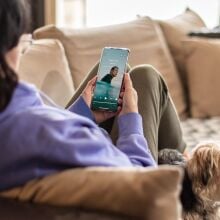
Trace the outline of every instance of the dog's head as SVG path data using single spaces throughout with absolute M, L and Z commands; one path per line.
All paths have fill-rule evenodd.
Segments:
M 220 201 L 220 191 L 219 187 L 220 181 L 220 148 L 218 145 L 214 144 L 205 144 L 197 147 L 193 153 L 191 157 L 187 163 L 187 168 L 186 168 L 190 179 L 191 179 L 194 192 L 200 197 L 202 198 L 206 198 L 217 201 Z

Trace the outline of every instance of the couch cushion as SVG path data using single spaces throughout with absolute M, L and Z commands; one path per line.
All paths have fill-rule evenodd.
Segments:
M 36 40 L 27 52 L 22 56 L 19 71 L 19 75 L 20 79 L 34 84 L 41 90 L 44 92 L 58 104 L 64 107 L 68 102 L 74 93 L 74 89 L 71 74 L 62 44 L 57 40 L 50 39 L 46 40 Z
M 179 219 L 181 212 L 179 200 L 180 187 L 181 183 L 181 173 L 179 169 L 165 166 L 158 169 L 147 168 L 143 169 L 96 168 L 72 169 L 37 180 L 32 181 L 23 186 L 1 193 L 2 197 L 15 198 L 22 201 L 29 201 L 39 203 L 49 204 L 59 206 L 66 206 L 105 211 L 112 213 L 122 214 L 140 219 L 152 219 L 175 220 Z
M 181 78 L 184 85 L 186 88 L 186 80 L 184 60 L 184 54 L 182 48 L 182 43 L 181 41 L 186 38 L 188 33 L 193 30 L 199 29 L 206 26 L 205 25 L 205 24 L 197 13 L 189 9 L 187 9 L 184 13 L 172 19 L 165 21 L 159 21 L 160 24 L 166 39 L 172 55 L 179 71 L 180 77 Z
M 108 46 L 129 48 L 131 51 L 129 59 L 129 65 L 134 66 L 140 64 L 151 64 L 160 71 L 166 80 L 170 89 L 171 95 L 177 108 L 178 112 L 180 115 L 184 112 L 186 107 L 185 105 L 182 87 L 172 59 L 164 38 L 159 26 L 149 18 L 145 17 L 127 23 L 98 28 L 80 29 L 60 29 L 54 26 L 47 26 L 35 31 L 34 35 L 36 39 L 43 38 L 54 38 L 58 39 L 63 43 L 70 65 L 74 81 L 74 85 L 78 87 L 92 66 L 98 62 L 103 47 Z
M 219 72 L 220 68 L 220 40 L 208 39 L 201 39 L 196 39 L 188 40 L 183 42 L 183 47 L 185 54 L 185 58 L 187 74 L 189 93 L 190 106 L 190 110 L 192 117 L 202 118 L 214 116 L 220 116 L 220 104 L 219 100 L 220 88 L 219 84 L 220 82 L 220 76 Z

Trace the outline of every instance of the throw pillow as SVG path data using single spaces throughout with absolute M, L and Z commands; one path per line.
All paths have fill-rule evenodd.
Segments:
M 141 169 L 97 168 L 72 169 L 40 179 L 32 181 L 23 186 L 1 193 L 1 196 L 17 199 L 23 201 L 48 204 L 58 206 L 67 206 L 94 210 L 120 214 L 139 219 L 151 219 L 176 220 L 180 218 L 181 212 L 179 197 L 181 181 L 181 174 L 180 170 L 174 167 L 165 166 L 158 169 L 146 168 Z
M 189 9 L 187 9 L 184 13 L 172 19 L 165 21 L 159 21 L 161 27 L 165 36 L 167 42 L 176 64 L 179 71 L 180 77 L 185 88 L 186 90 L 187 85 L 186 80 L 186 76 L 184 62 L 184 54 L 182 48 L 182 43 L 181 41 L 186 38 L 189 32 L 200 28 L 205 27 L 205 24 L 197 13 Z
M 218 99 L 219 98 L 220 90 L 219 84 L 220 80 L 220 73 L 219 75 L 220 67 L 220 40 L 208 39 L 201 39 L 197 39 L 184 41 L 183 43 L 183 47 L 185 54 L 185 59 L 187 72 L 189 92 L 190 106 L 191 113 L 192 117 L 202 118 L 216 116 L 220 116 L 220 103 Z
M 32 45 L 28 51 L 21 57 L 21 63 L 18 71 L 20 79 L 36 85 L 37 88 L 41 90 L 46 94 L 54 101 L 59 105 L 63 107 L 66 105 L 73 95 L 74 91 L 73 83 L 70 71 L 68 64 L 62 44 L 57 40 L 50 39 L 46 40 L 38 40 L 34 41 Z
M 34 35 L 36 39 L 45 38 L 53 38 L 58 39 L 63 43 L 69 62 L 74 82 L 75 87 L 78 87 L 92 67 L 99 61 L 101 53 L 103 47 L 108 46 L 129 48 L 131 52 L 130 54 L 129 61 L 130 66 L 133 66 L 141 64 L 150 64 L 152 65 L 161 72 L 167 82 L 172 97 L 177 108 L 177 110 L 180 115 L 184 112 L 186 108 L 182 87 L 173 61 L 160 28 L 158 24 L 149 18 L 145 17 L 127 23 L 97 28 L 73 29 L 63 29 L 52 26 L 47 26 L 35 31 Z

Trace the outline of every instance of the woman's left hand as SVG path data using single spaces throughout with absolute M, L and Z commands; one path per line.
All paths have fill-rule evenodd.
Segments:
M 90 109 L 92 99 L 92 95 L 95 87 L 96 79 L 97 81 L 97 76 L 95 77 L 87 83 L 87 85 L 82 94 L 82 96 L 84 100 Z M 122 107 L 119 107 L 117 112 L 99 111 L 92 111 L 93 115 L 94 115 L 95 119 L 98 124 L 103 122 L 115 116 L 120 112 L 121 108 Z

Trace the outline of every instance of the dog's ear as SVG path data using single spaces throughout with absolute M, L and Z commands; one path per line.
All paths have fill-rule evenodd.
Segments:
M 203 170 L 202 168 L 200 175 L 201 173 L 201 181 L 203 185 L 203 186 L 207 186 L 209 182 L 209 181 L 212 177 L 211 172 L 211 164 L 209 160 L 208 160 L 205 162 L 204 163 Z
M 190 167 L 191 171 L 190 170 L 192 178 L 194 178 L 197 183 L 197 184 L 201 184 L 201 186 L 207 186 L 212 178 L 217 175 L 216 174 L 218 169 L 219 157 L 219 153 L 216 153 L 216 152 L 213 145 L 205 145 L 198 147 L 193 154 L 193 155 L 189 162 Z
M 199 146 L 193 153 L 191 157 L 187 163 L 187 169 L 189 177 L 192 182 L 192 187 L 193 191 L 197 196 L 205 198 L 209 198 L 209 199 L 218 201 L 220 200 L 220 196 L 219 183 L 220 171 L 219 166 L 220 168 L 220 148 L 218 145 L 214 144 L 204 144 L 206 145 Z

